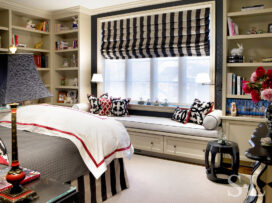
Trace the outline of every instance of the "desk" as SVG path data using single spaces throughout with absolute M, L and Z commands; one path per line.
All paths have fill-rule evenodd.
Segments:
M 272 174 L 267 172 L 267 171 L 271 170 L 272 166 L 272 147 L 266 147 L 262 146 L 260 140 L 267 135 L 267 128 L 266 124 L 262 123 L 256 128 L 249 142 L 252 148 L 248 149 L 245 154 L 248 158 L 257 161 L 253 169 L 251 177 L 251 181 L 245 203 L 271 203 L 272 201 L 271 197 L 272 191 Z

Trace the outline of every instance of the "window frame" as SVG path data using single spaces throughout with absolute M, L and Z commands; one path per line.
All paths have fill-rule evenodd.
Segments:
M 215 24 L 215 1 L 210 1 L 208 2 L 199 3 L 193 4 L 181 5 L 179 6 L 162 8 L 130 13 L 118 15 L 110 16 L 99 18 L 97 20 L 97 73 L 101 73 L 104 78 L 104 71 L 103 69 L 104 65 L 104 61 L 100 51 L 102 22 L 110 21 L 114 20 L 130 18 L 134 17 L 143 16 L 168 12 L 172 12 L 188 10 L 201 8 L 205 8 L 210 7 L 210 14 L 211 16 L 210 23 L 210 74 L 211 84 L 215 84 L 215 31 L 216 33 Z M 215 85 L 210 85 L 210 101 L 215 101 Z M 97 95 L 101 95 L 103 92 L 103 83 L 99 83 L 97 86 Z M 154 66 L 153 60 L 151 60 L 151 77 L 153 76 Z M 155 99 L 153 93 L 151 90 L 151 99 Z M 180 62 L 179 58 L 179 74 L 181 74 Z M 181 88 L 181 80 L 179 80 L 178 88 Z M 182 93 L 178 93 L 179 101 Z M 127 67 L 126 69 L 126 79 L 128 75 Z M 127 79 L 126 81 L 126 92 L 127 90 Z M 150 88 L 153 89 L 152 82 Z M 128 60 L 125 62 L 128 63 Z M 160 107 L 163 108 L 165 107 Z

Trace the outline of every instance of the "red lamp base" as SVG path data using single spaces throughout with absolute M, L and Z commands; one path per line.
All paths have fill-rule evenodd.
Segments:
M 19 193 L 13 193 L 11 192 L 12 188 L 8 188 L 10 189 L 2 190 L 4 191 L 0 192 L 0 202 L 7 203 L 14 203 L 21 202 L 26 199 L 31 200 L 38 198 L 38 197 L 35 191 L 27 189 L 28 188 L 22 188 L 22 191 Z

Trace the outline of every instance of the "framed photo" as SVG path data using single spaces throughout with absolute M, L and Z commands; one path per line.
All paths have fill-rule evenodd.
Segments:
M 66 101 L 67 93 L 68 92 L 63 92 L 65 91 L 61 92 L 58 92 L 58 96 L 57 101 L 59 103 L 64 103 Z
M 272 23 L 270 24 L 268 24 L 268 33 L 272 33 Z
M 76 90 L 69 90 L 67 93 L 67 98 L 69 101 L 70 99 L 72 103 L 77 103 L 78 91 Z

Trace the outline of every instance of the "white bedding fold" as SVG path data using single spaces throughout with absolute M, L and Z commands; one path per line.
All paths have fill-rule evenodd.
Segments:
M 130 138 L 124 126 L 119 122 L 111 118 L 102 117 L 78 110 L 70 108 L 43 104 L 41 105 L 34 105 L 19 107 L 17 113 L 17 129 L 21 130 L 25 130 L 51 136 L 56 136 L 66 138 L 72 141 L 77 147 L 86 165 L 96 178 L 98 178 L 107 170 L 107 164 L 111 162 L 115 158 L 125 157 L 130 158 L 134 151 L 132 144 L 131 146 Z M 7 127 L 10 127 L 10 114 L 0 114 L 0 125 Z

